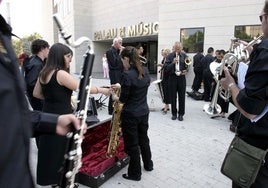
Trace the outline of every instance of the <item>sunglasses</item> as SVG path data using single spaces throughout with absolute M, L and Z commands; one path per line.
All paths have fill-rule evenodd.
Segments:
M 267 14 L 265 12 L 263 15 L 262 13 L 259 17 L 259 18 L 262 23 L 263 17 L 263 16 L 267 16 Z

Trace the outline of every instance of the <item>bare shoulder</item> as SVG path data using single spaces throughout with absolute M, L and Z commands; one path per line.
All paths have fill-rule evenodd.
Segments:
M 69 73 L 63 70 L 59 70 L 57 76 L 57 81 L 59 84 L 64 86 L 72 90 L 76 90 L 78 86 L 78 81 Z
M 74 80 L 74 79 L 71 74 L 70 74 L 67 72 L 63 70 L 59 70 L 57 74 L 57 80 L 59 84 L 67 86 L 65 85 L 69 82 L 75 81 Z

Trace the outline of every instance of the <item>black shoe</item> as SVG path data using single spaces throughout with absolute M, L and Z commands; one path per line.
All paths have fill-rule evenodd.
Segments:
M 230 124 L 230 128 L 229 128 L 231 132 L 234 132 L 235 133 L 236 126 L 232 124 Z
M 171 116 L 173 117 L 170 119 L 175 120 L 178 118 L 176 116 Z
M 163 115 L 167 114 L 167 110 L 165 110 L 163 111 L 162 112 Z
M 132 177 L 127 174 L 123 174 L 122 177 L 128 180 L 140 181 L 141 179 L 141 177 Z
M 178 119 L 179 121 L 183 121 L 183 116 L 181 115 L 179 115 Z
M 153 166 L 149 167 L 145 167 L 143 168 L 147 171 L 152 171 L 153 170 Z

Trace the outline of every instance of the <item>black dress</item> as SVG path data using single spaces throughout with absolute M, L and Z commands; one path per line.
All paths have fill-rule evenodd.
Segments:
M 57 135 L 46 135 L 40 137 L 39 144 L 38 154 L 37 175 L 37 183 L 41 185 L 46 185 L 57 184 L 59 183 L 61 172 L 60 174 L 59 170 L 62 165 L 66 148 L 66 137 Z M 56 79 L 57 71 L 55 71 L 52 76 L 50 80 L 47 84 L 41 84 L 42 90 L 44 97 L 44 104 L 43 111 L 46 112 L 58 114 L 67 114 L 72 113 L 71 100 L 72 90 L 60 85 L 59 84 Z

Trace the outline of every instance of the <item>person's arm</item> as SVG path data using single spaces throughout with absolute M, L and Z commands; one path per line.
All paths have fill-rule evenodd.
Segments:
M 249 119 L 252 119 L 256 117 L 258 115 L 254 114 L 251 114 L 245 111 L 239 104 L 237 100 L 237 97 L 240 91 L 240 90 L 236 84 L 233 78 L 230 74 L 229 70 L 225 67 L 224 70 L 225 78 L 222 78 L 220 81 L 220 83 L 224 90 L 229 91 L 231 93 L 233 102 L 234 104 L 237 108 L 243 115 Z
M 30 117 L 31 119 L 33 134 L 33 136 L 37 136 L 43 134 L 54 134 L 65 135 L 69 132 L 74 128 L 77 130 L 80 128 L 80 123 L 78 119 L 73 114 L 59 115 L 47 113 L 43 113 L 38 111 L 31 111 Z
M 90 90 L 90 93 L 93 94 L 99 94 L 100 93 L 105 95 L 108 96 L 111 94 L 111 88 L 107 88 L 101 87 L 92 86 Z
M 63 70 L 59 70 L 57 73 L 57 80 L 59 84 L 64 86 L 74 91 L 78 89 L 78 83 L 76 79 L 70 74 L 67 72 Z
M 41 86 L 39 78 L 38 79 L 35 85 L 33 93 L 33 96 L 39 99 L 44 99 L 44 96 L 43 95 Z

